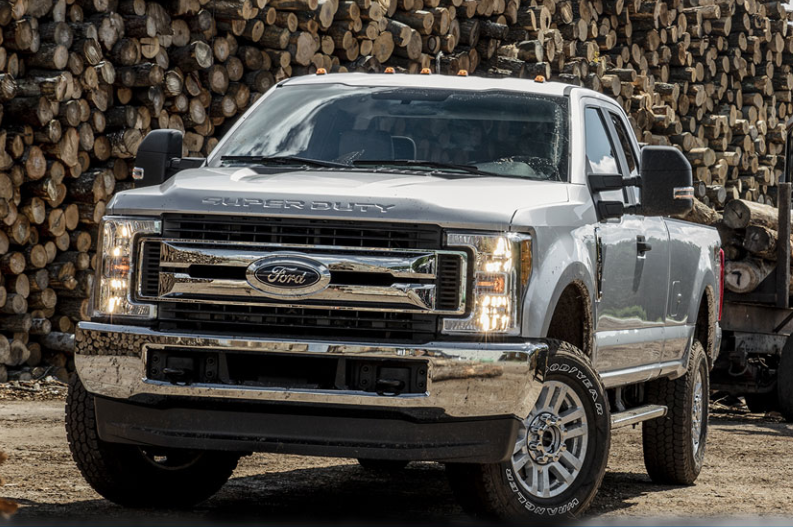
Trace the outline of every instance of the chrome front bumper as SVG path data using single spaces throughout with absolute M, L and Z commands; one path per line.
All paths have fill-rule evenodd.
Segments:
M 109 398 L 126 400 L 145 395 L 275 402 L 393 409 L 398 410 L 436 410 L 451 418 L 514 416 L 526 418 L 538 398 L 547 360 L 547 345 L 541 340 L 512 343 L 480 343 L 440 342 L 417 346 L 400 346 L 363 343 L 277 340 L 273 339 L 231 338 L 226 336 L 166 333 L 140 327 L 83 322 L 77 326 L 75 363 L 78 374 L 88 392 Z M 330 390 L 296 390 L 289 387 L 265 388 L 219 384 L 199 384 L 183 385 L 146 379 L 146 358 L 150 350 L 166 350 L 170 348 L 239 352 L 329 354 L 358 357 L 411 359 L 428 361 L 428 391 L 419 394 L 381 395 L 370 392 Z

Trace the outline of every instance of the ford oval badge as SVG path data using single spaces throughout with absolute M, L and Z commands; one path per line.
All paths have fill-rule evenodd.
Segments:
M 329 269 L 322 263 L 309 257 L 297 254 L 282 253 L 268 256 L 254 262 L 246 269 L 246 278 L 250 285 L 269 296 L 278 297 L 299 297 L 315 294 L 327 288 L 331 277 Z

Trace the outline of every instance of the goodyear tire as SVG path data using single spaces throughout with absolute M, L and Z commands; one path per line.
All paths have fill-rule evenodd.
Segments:
M 447 464 L 447 474 L 458 501 L 468 513 L 485 519 L 529 523 L 575 518 L 588 508 L 596 494 L 604 475 L 610 447 L 610 416 L 605 391 L 597 374 L 581 351 L 566 342 L 550 341 L 550 357 L 541 395 L 516 438 L 515 453 L 511 459 L 499 464 L 476 465 L 468 464 Z
M 695 340 L 693 343 L 686 374 L 676 380 L 660 379 L 648 383 L 646 387 L 647 403 L 668 406 L 667 416 L 643 422 L 643 445 L 645 465 L 650 478 L 657 483 L 684 485 L 692 485 L 697 478 L 701 470 L 704 459 L 708 420 L 709 378 L 709 369 L 706 355 L 701 343 Z
M 69 384 L 66 407 L 66 427 L 68 443 L 73 457 L 82 475 L 92 488 L 105 498 L 118 504 L 131 507 L 174 508 L 186 507 L 207 499 L 220 489 L 230 477 L 238 462 L 240 455 L 236 453 L 181 450 L 145 449 L 135 446 L 104 442 L 98 437 L 94 407 L 94 396 L 86 391 L 77 375 L 73 375 Z

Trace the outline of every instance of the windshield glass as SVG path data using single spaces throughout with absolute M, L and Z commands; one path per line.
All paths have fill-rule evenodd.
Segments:
M 505 91 L 473 91 L 403 87 L 362 87 L 328 84 L 277 87 L 213 154 L 211 166 L 277 161 L 281 163 L 311 160 L 350 166 L 374 166 L 422 168 L 421 161 L 428 161 L 427 171 L 471 167 L 467 175 L 502 175 L 544 180 L 567 181 L 568 115 L 566 98 Z

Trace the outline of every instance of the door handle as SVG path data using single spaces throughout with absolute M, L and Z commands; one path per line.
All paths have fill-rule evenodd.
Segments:
M 637 235 L 637 252 L 639 256 L 643 256 L 647 252 L 652 250 L 652 245 L 646 242 L 645 236 L 641 235 Z

